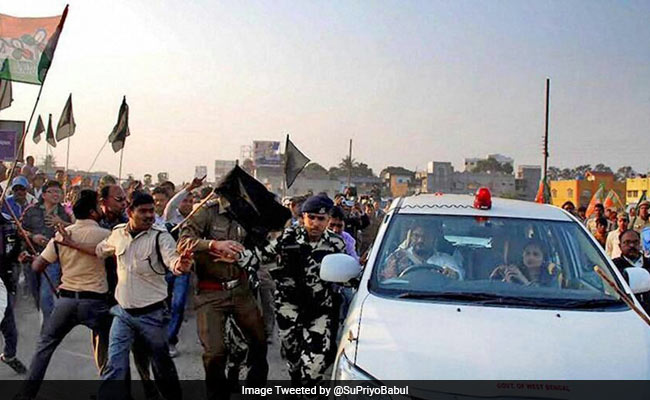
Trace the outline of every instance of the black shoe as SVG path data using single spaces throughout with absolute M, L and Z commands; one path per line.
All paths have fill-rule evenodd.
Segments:
M 3 354 L 1 354 L 0 357 L 0 361 L 4 362 L 6 364 L 10 367 L 18 374 L 25 374 L 27 373 L 27 369 L 23 363 L 16 357 L 8 358 Z

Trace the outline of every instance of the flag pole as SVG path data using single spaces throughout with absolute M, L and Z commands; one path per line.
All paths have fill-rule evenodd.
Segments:
M 70 144 L 70 135 L 67 139 L 67 145 L 66 164 L 66 168 L 64 186 L 64 200 L 66 196 L 68 191 L 69 168 L 69 164 Z
M 118 182 L 121 181 L 122 171 L 123 156 L 124 150 L 124 144 L 121 150 L 120 160 L 119 167 Z
M 349 144 L 349 164 L 348 168 L 347 185 L 349 188 L 351 185 L 352 163 L 352 139 L 350 139 Z
M 98 152 L 93 161 L 91 165 L 88 169 L 87 171 L 88 173 L 91 171 L 95 164 L 99 156 L 105 147 L 108 143 L 109 142 L 109 138 L 108 137 L 106 141 L 103 145 Z
M 15 171 L 17 165 L 18 159 L 24 147 L 25 140 L 31 126 L 32 121 L 43 90 L 45 78 L 41 85 L 28 122 L 26 129 L 17 149 L 15 157 L 11 168 L 9 171 L 9 177 L 12 177 Z M 0 195 L 0 204 L 3 204 L 7 190 L 4 190 Z

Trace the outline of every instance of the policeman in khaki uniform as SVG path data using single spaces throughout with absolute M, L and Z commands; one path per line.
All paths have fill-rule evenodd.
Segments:
M 638 216 L 630 218 L 630 222 L 628 228 L 636 231 L 640 233 L 645 228 L 650 227 L 650 220 L 649 216 L 650 200 L 643 200 L 638 206 Z
M 182 226 L 178 244 L 179 249 L 190 244 L 194 247 L 195 272 L 198 279 L 195 301 L 198 333 L 204 350 L 203 358 L 208 398 L 228 398 L 229 394 L 225 374 L 227 351 L 224 342 L 226 319 L 229 315 L 233 317 L 249 344 L 248 363 L 250 367 L 247 378 L 247 386 L 265 386 L 268 372 L 267 347 L 262 316 L 257 304 L 253 291 L 258 285 L 254 253 L 242 245 L 246 237 L 245 229 L 231 218 L 225 207 L 226 199 L 222 199 L 209 202 Z

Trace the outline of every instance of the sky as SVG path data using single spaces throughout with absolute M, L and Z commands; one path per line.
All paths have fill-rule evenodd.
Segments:
M 88 169 L 116 122 L 122 96 L 126 95 L 130 110 L 130 135 L 125 146 L 123 175 L 168 172 L 176 182 L 192 179 L 195 165 L 207 165 L 211 180 L 215 159 L 239 159 L 241 146 L 256 140 L 284 140 L 286 134 L 312 160 L 330 168 L 347 155 L 349 138 L 353 140 L 353 157 L 378 171 L 389 165 L 423 169 L 429 161 L 450 161 L 461 170 L 464 158 L 499 153 L 515 158 L 515 164 L 541 164 L 546 77 L 551 78 L 549 164 L 560 167 L 603 163 L 615 169 L 628 164 L 640 172 L 650 171 L 650 1 L 460 1 L 379 1 L 265 1 L 69 0 L 69 14 L 36 112 L 45 118 L 52 112 L 55 124 L 71 92 L 77 129 L 70 143 L 70 168 Z M 0 13 L 24 18 L 60 15 L 67 2 L 55 0 L 20 0 L 0 4 Z M 0 112 L 0 119 L 28 120 L 39 86 L 15 83 L 13 106 Z M 93 169 L 118 174 L 119 156 L 106 146 Z M 41 158 L 46 153 L 44 140 L 37 145 L 28 139 L 25 152 Z M 54 151 L 58 164 L 65 164 L 66 144 L 61 142 Z

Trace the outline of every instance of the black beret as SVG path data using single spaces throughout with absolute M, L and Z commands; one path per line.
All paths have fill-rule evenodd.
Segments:
M 302 205 L 301 212 L 305 213 L 328 214 L 330 210 L 333 206 L 333 201 L 329 197 L 322 195 L 316 195 L 308 198 Z

